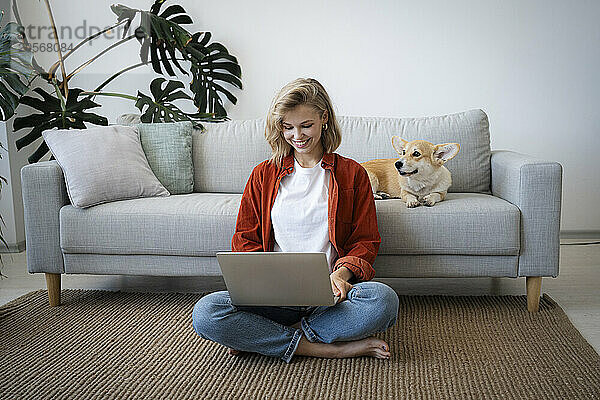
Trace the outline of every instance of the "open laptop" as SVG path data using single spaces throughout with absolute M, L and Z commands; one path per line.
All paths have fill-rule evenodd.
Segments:
M 333 294 L 330 281 L 328 264 L 325 253 L 258 252 L 218 252 L 216 256 L 233 305 L 272 306 L 306 306 L 335 305 L 340 297 Z

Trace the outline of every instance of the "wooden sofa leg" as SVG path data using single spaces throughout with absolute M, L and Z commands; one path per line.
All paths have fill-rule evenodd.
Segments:
M 48 292 L 50 306 L 52 307 L 60 305 L 61 285 L 61 274 L 49 273 L 45 273 L 46 280 Z
M 539 308 L 540 294 L 542 281 L 542 277 L 535 277 L 527 276 L 526 278 L 527 298 L 527 307 L 529 312 L 538 312 Z

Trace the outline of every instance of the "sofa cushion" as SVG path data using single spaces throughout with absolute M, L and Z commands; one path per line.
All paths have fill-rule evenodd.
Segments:
M 192 162 L 192 123 L 187 121 L 168 123 L 142 123 L 136 126 L 139 131 L 141 144 L 151 169 L 159 180 L 171 194 L 177 194 L 192 193 L 194 185 L 194 174 Z
M 71 202 L 75 207 L 87 207 L 106 202 L 133 198 L 155 196 L 169 196 L 169 193 L 152 172 L 140 143 L 138 131 L 132 127 L 115 125 L 88 128 L 88 129 L 54 130 L 43 131 L 43 138 L 63 171 L 68 195 Z
M 147 254 L 193 256 L 212 256 L 219 251 L 229 251 L 241 198 L 239 194 L 193 193 L 162 198 L 135 199 L 104 204 L 86 209 L 77 209 L 71 206 L 64 206 L 60 212 L 61 249 L 66 253 L 78 253 L 136 255 Z M 418 254 L 503 255 L 515 255 L 519 253 L 519 212 L 517 208 L 504 200 L 483 194 L 449 194 L 447 199 L 431 208 L 423 207 L 408 210 L 399 199 L 376 201 L 379 229 L 382 239 L 379 255 Z
M 69 253 L 181 255 L 192 256 L 214 256 L 217 251 L 230 251 L 241 195 L 198 193 L 192 193 L 161 198 L 135 199 L 103 204 L 86 209 L 77 209 L 71 206 L 63 206 L 60 211 L 60 244 L 63 252 Z
M 337 117 L 342 133 L 342 144 L 335 152 L 361 162 L 379 158 L 394 158 L 398 156 L 391 144 L 392 136 L 397 135 L 407 140 L 421 139 L 436 143 L 459 142 L 461 149 L 457 156 L 446 164 L 453 177 L 453 182 L 449 192 L 469 192 L 490 193 L 490 148 L 489 125 L 487 115 L 481 110 L 471 110 L 464 112 L 442 116 L 418 118 L 389 118 Z M 223 123 L 205 123 L 206 132 L 195 130 L 193 134 L 193 149 L 195 182 L 194 191 L 201 192 L 242 193 L 253 167 L 271 156 L 271 149 L 264 138 L 265 122 L 263 118 L 253 120 L 236 120 Z
M 444 165 L 452 174 L 452 184 L 448 192 L 467 192 L 490 193 L 491 166 L 491 154 L 488 116 L 483 111 L 478 109 L 449 115 L 419 118 L 381 118 L 343 117 L 339 118 L 339 123 L 343 133 L 342 143 L 337 151 L 343 155 L 347 155 L 359 162 L 382 158 L 398 158 L 399 156 L 392 146 L 392 136 L 396 135 L 409 141 L 420 139 L 436 144 L 454 142 L 460 143 L 460 152 Z
M 205 133 L 195 128 L 193 136 L 194 192 L 212 193 L 242 193 L 251 172 L 254 167 L 271 156 L 271 149 L 264 136 L 265 124 L 264 118 L 253 120 L 234 120 L 221 123 L 204 123 Z
M 393 199 L 376 201 L 378 227 L 382 240 L 378 255 L 427 254 L 460 255 L 518 255 L 520 247 L 520 211 L 516 206 L 504 200 L 490 195 L 471 193 L 449 193 L 445 200 L 432 207 L 421 206 L 409 210 L 400 199 Z

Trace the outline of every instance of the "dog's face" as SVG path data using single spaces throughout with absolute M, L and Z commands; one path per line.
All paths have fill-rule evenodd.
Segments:
M 458 143 L 435 144 L 421 140 L 407 141 L 395 135 L 392 139 L 392 144 L 395 150 L 399 153 L 400 157 L 395 164 L 396 168 L 401 176 L 408 177 L 418 177 L 416 176 L 426 177 L 442 166 L 446 162 L 453 158 L 458 152 L 460 148 Z

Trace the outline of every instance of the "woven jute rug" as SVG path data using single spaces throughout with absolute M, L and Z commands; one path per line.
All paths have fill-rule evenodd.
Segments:
M 230 356 L 223 346 L 197 337 L 191 325 L 191 315 L 194 304 L 203 295 L 174 293 L 133 293 L 80 290 L 62 290 L 62 306 L 49 308 L 46 291 L 41 290 L 24 295 L 0 308 L 0 398 L 7 399 L 221 399 L 381 399 L 386 398 L 437 399 L 595 399 L 600 398 L 600 357 L 573 326 L 562 309 L 547 294 L 541 299 L 540 312 L 533 314 L 526 312 L 526 296 L 474 297 L 400 296 L 399 320 L 396 326 L 378 336 L 391 344 L 392 357 L 389 361 L 372 358 L 326 359 L 295 356 L 289 365 L 278 359 L 249 353 L 238 356 Z

